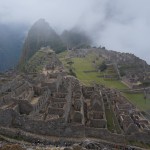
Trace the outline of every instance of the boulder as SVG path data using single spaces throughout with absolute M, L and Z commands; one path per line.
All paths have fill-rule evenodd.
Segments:
M 31 111 L 32 113 L 33 110 L 33 106 L 26 100 L 20 100 L 19 103 L 19 110 L 20 114 L 24 114 L 29 115 Z

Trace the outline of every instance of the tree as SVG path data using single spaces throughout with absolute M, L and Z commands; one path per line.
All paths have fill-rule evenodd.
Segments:
M 104 60 L 101 65 L 100 64 L 99 69 L 101 72 L 107 69 L 107 66 Z

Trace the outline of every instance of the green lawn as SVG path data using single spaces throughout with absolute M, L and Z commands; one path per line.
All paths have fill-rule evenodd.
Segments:
M 112 112 L 108 109 L 106 109 L 105 112 L 106 117 L 107 121 L 107 126 L 108 130 L 111 130 L 109 131 L 114 132 L 115 128 L 113 121 L 113 117 Z
M 78 79 L 84 84 L 89 85 L 93 83 L 97 83 L 102 84 L 108 87 L 113 88 L 120 89 L 124 89 L 128 87 L 122 83 L 118 80 L 106 80 L 102 78 L 101 78 L 97 76 L 104 75 L 105 72 L 99 72 L 101 73 L 95 72 L 90 72 L 86 73 L 83 71 L 91 71 L 95 70 L 93 62 L 94 61 L 96 65 L 101 64 L 103 60 L 102 58 L 98 58 L 94 53 L 92 53 L 88 55 L 84 58 L 72 58 L 70 59 L 66 58 L 67 54 L 67 51 L 63 52 L 58 55 L 60 59 L 64 65 L 66 69 L 71 67 L 72 69 L 75 73 Z M 66 63 L 69 61 L 73 61 L 73 64 L 70 66 Z
M 59 59 L 64 59 L 67 53 L 67 51 L 65 51 L 58 54 Z
M 104 74 L 103 72 L 97 73 L 99 72 L 90 72 L 86 73 L 83 71 L 90 71 L 94 70 L 94 66 L 93 68 L 92 63 L 93 60 L 90 58 L 89 60 L 89 56 L 85 58 L 74 58 L 71 60 L 75 63 L 72 66 L 77 77 L 81 82 L 87 85 L 89 85 L 94 82 L 97 83 L 103 84 L 108 87 L 113 88 L 119 89 L 123 89 L 128 88 L 125 85 L 118 80 L 106 80 L 102 78 L 98 77 L 99 76 Z
M 127 93 L 123 93 L 124 96 L 128 98 L 128 100 L 132 103 L 138 108 L 141 110 L 148 111 L 150 111 L 150 99 L 146 99 L 145 101 L 144 96 L 145 95 L 141 93 L 131 94 Z
M 111 109 L 107 109 L 105 106 L 106 110 L 105 108 L 105 113 L 107 121 L 107 127 L 109 131 L 114 132 L 118 132 L 116 133 L 121 134 L 121 130 L 117 119 L 116 118 L 114 113 L 111 107 L 109 108 Z
M 129 141 L 128 144 L 129 145 L 131 145 L 143 148 L 149 150 L 150 148 L 150 144 L 146 144 L 142 142 L 133 141 Z

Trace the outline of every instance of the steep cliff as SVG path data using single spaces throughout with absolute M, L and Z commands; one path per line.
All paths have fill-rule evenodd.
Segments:
M 20 65 L 24 64 L 27 60 L 33 56 L 36 52 L 38 50 L 42 47 L 46 47 L 48 46 L 54 50 L 54 51 L 58 52 L 63 50 L 64 48 L 63 44 L 59 36 L 49 25 L 44 19 L 41 19 L 34 23 L 34 24 L 29 31 L 24 43 L 23 48 L 22 54 L 20 60 Z

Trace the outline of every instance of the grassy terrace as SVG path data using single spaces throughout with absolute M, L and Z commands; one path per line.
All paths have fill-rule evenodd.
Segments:
M 59 54 L 59 57 L 60 59 L 63 63 L 65 67 L 69 69 L 71 67 L 74 72 L 79 80 L 84 84 L 89 85 L 94 82 L 96 83 L 103 84 L 107 87 L 119 89 L 127 89 L 128 87 L 118 80 L 107 80 L 99 77 L 97 77 L 102 75 L 106 72 L 99 72 L 101 73 L 95 72 L 93 72 L 94 68 L 92 65 L 93 59 L 97 65 L 101 63 L 103 59 L 102 58 L 96 61 L 96 55 L 92 54 L 87 55 L 85 58 L 76 58 L 66 59 L 65 57 L 67 53 L 66 51 L 64 52 Z M 147 99 L 145 103 L 144 95 L 142 93 L 140 94 L 133 94 L 123 93 L 124 96 L 132 103 L 137 106 L 140 110 L 149 111 L 150 111 L 150 100 Z M 69 66 L 67 63 L 68 61 L 72 61 L 73 62 L 72 65 Z M 90 72 L 85 72 L 85 71 L 89 71 Z
M 141 110 L 146 111 L 150 111 L 150 99 L 146 99 L 145 101 L 144 96 L 145 95 L 141 93 L 131 94 L 127 93 L 123 93 L 124 96 L 132 103 L 138 108 Z
M 92 72 L 83 72 L 86 71 L 92 71 L 93 69 L 93 67 L 91 61 L 87 58 L 84 59 L 80 58 L 74 58 L 72 59 L 74 63 L 73 65 L 74 71 L 76 74 L 78 79 L 85 84 L 89 85 L 90 84 L 94 81 L 94 82 L 104 84 L 105 86 L 119 89 L 123 89 L 127 87 L 119 81 L 115 80 L 106 80 L 102 78 L 98 77 L 99 76 L 104 75 L 104 73 Z
M 47 53 L 40 51 L 39 51 L 34 54 L 36 55 L 33 55 L 30 59 L 27 64 L 25 64 L 24 70 L 28 70 L 28 72 L 38 72 L 42 71 L 42 70 L 46 63 L 47 65 L 48 61 L 46 58 L 47 58 Z
M 65 59 L 65 57 L 67 53 L 66 52 L 62 52 L 64 53 L 59 54 L 59 57 L 63 63 L 66 69 L 67 68 L 69 71 L 70 67 L 76 75 L 77 77 L 83 84 L 88 85 L 89 85 L 94 82 L 97 83 L 103 84 L 108 87 L 120 89 L 124 89 L 127 88 L 123 83 L 118 80 L 106 80 L 98 76 L 104 76 L 102 75 L 106 72 L 97 72 L 94 67 L 93 60 L 97 66 L 98 65 L 101 64 L 103 60 L 102 58 L 98 59 L 96 59 L 96 55 L 92 54 L 87 55 L 85 58 L 73 58 L 69 59 L 66 57 Z M 118 124 L 111 107 L 111 109 L 106 109 L 105 112 L 107 120 L 107 124 L 108 128 L 111 132 L 114 132 L 121 133 L 121 131 Z M 71 65 L 70 65 L 66 62 L 72 62 Z
M 113 111 L 112 112 L 112 108 L 108 109 L 105 109 L 105 113 L 107 121 L 107 126 L 108 130 L 110 130 L 112 132 L 117 132 L 119 135 L 121 132 L 121 130 L 118 122 Z
M 65 67 L 67 68 L 71 67 L 67 64 L 67 61 L 71 61 L 73 62 L 71 66 L 72 69 L 75 73 L 78 79 L 84 84 L 89 85 L 94 82 L 97 83 L 103 84 L 108 87 L 119 89 L 123 89 L 127 88 L 124 84 L 117 80 L 107 80 L 100 77 L 98 77 L 104 75 L 105 72 L 100 72 L 100 73 L 95 71 L 94 73 L 94 69 L 95 70 L 93 66 L 93 62 L 94 60 L 96 65 L 97 65 L 101 63 L 103 59 L 102 58 L 97 60 L 96 59 L 96 55 L 92 54 L 87 55 L 85 58 L 72 58 L 68 60 L 67 58 L 65 59 L 66 52 L 62 52 L 64 53 L 59 54 L 59 56 Z

